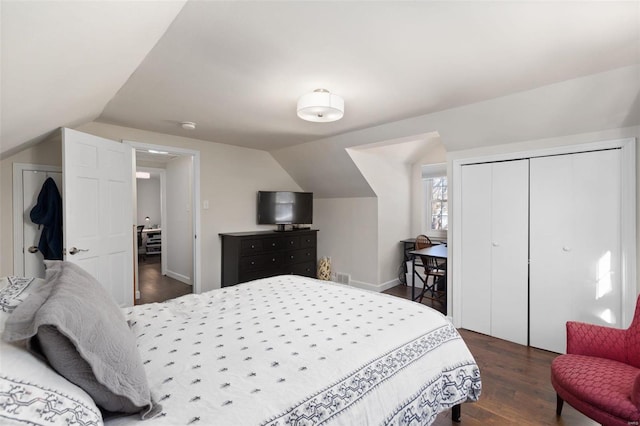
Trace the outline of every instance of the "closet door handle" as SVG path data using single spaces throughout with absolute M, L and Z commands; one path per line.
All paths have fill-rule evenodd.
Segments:
M 31 246 L 27 249 L 29 253 L 36 253 L 38 252 L 38 248 L 35 246 Z
M 72 247 L 69 251 L 70 254 L 73 255 L 74 255 L 80 252 L 87 252 L 90 250 L 88 249 L 79 249 L 75 247 Z
M 499 247 L 499 243 L 495 242 L 492 242 L 492 246 L 495 247 Z
M 570 252 L 571 250 L 571 248 L 567 246 L 563 246 L 562 249 L 565 252 Z

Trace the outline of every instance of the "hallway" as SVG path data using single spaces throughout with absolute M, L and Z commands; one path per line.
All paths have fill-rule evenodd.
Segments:
M 141 297 L 135 301 L 135 305 L 158 302 L 161 302 L 187 294 L 192 293 L 192 286 L 183 283 L 167 276 L 162 276 L 161 271 L 160 256 L 147 256 L 145 261 L 139 261 L 139 286 Z

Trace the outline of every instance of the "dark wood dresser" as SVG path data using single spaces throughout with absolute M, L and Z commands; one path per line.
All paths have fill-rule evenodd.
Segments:
M 311 277 L 316 277 L 317 243 L 317 230 L 297 230 L 288 232 L 265 231 L 226 233 L 219 234 L 222 242 L 222 259 L 221 263 L 222 275 L 222 287 L 232 286 L 236 284 L 267 277 L 284 274 L 293 274 Z

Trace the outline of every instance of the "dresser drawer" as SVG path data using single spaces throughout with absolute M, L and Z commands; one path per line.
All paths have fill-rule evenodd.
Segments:
M 316 277 L 316 262 L 314 261 L 304 263 L 291 265 L 290 269 L 292 274 L 310 277 Z
M 298 237 L 300 238 L 300 243 L 299 247 L 302 248 L 312 247 L 315 248 L 316 246 L 316 233 L 306 235 Z
M 304 249 L 296 250 L 287 252 L 284 257 L 284 262 L 287 264 L 304 262 L 315 261 L 316 253 L 315 248 L 308 248 Z
M 267 257 L 263 255 L 258 255 L 256 256 L 249 256 L 240 258 L 239 262 L 239 266 L 240 270 L 254 270 L 263 269 L 266 263 Z
M 296 249 L 299 247 L 300 239 L 298 236 L 293 236 L 289 237 L 281 237 L 265 239 L 263 243 L 263 247 L 264 251 L 275 251 L 292 249 Z
M 263 278 L 279 275 L 282 273 L 278 270 L 258 270 L 254 271 L 240 271 L 238 282 L 241 283 Z
M 263 239 L 247 239 L 241 241 L 240 246 L 240 254 L 243 256 L 260 253 L 263 251 Z
M 270 269 L 274 267 L 278 267 L 285 264 L 286 257 L 281 253 L 274 253 L 272 254 L 266 254 L 253 256 L 241 257 L 239 263 L 240 270 L 253 270 Z

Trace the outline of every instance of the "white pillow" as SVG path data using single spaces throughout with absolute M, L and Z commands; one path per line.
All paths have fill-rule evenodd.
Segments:
M 71 383 L 59 375 L 44 362 L 38 359 L 23 348 L 5 342 L 0 340 L 0 356 L 2 360 L 0 364 L 0 423 L 10 425 L 23 425 L 27 424 L 52 426 L 59 425 L 103 425 L 101 413 L 89 395 L 79 387 Z
M 31 294 L 44 284 L 44 279 L 23 277 L 8 276 L 0 278 L 0 333 L 4 328 L 5 322 L 11 312 Z

